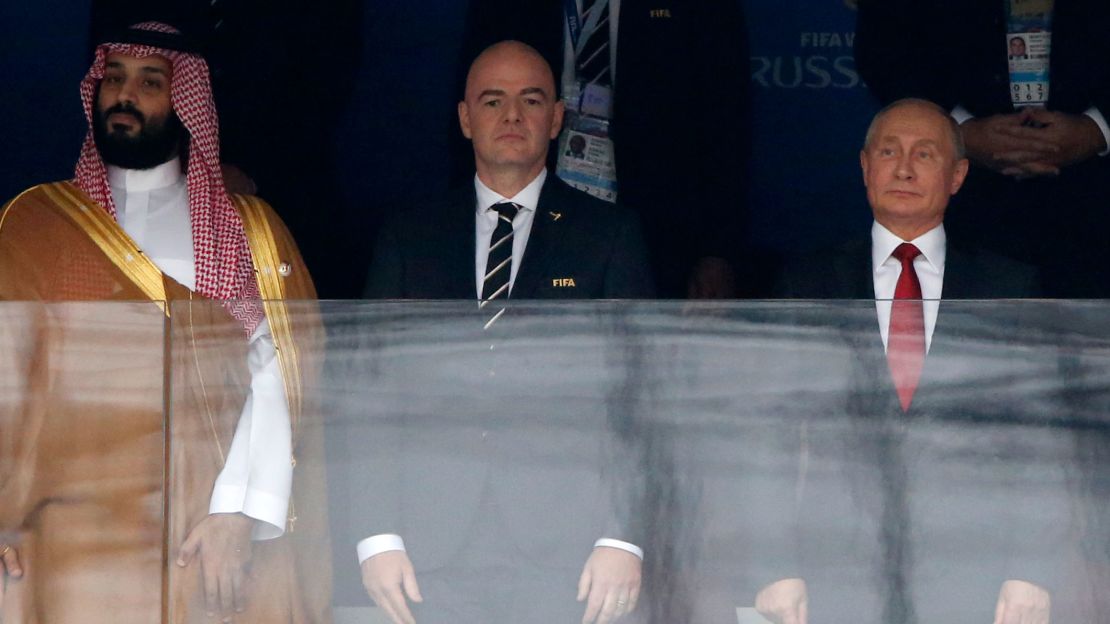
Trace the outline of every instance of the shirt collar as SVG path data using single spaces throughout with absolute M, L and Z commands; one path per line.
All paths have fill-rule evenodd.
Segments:
M 487 186 L 475 175 L 474 182 L 477 200 L 476 208 L 479 214 L 494 204 L 508 201 L 519 205 L 522 209 L 534 211 L 537 207 L 541 190 L 548 174 L 545 167 L 537 177 L 513 197 L 507 198 L 494 191 Z
M 176 157 L 151 169 L 126 169 L 112 165 L 107 165 L 107 172 L 110 185 L 114 187 L 121 188 L 128 192 L 147 192 L 172 186 L 183 178 L 184 174 L 181 170 L 180 159 Z
M 943 273 L 946 253 L 946 234 L 942 223 L 911 241 L 904 241 L 876 221 L 873 225 L 871 233 L 873 270 L 876 270 L 886 262 L 897 247 L 904 242 L 909 242 L 916 246 L 927 261 L 937 273 Z

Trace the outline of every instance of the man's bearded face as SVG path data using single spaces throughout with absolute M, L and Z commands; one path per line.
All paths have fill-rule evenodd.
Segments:
M 129 169 L 148 169 L 168 161 L 176 155 L 185 133 L 183 126 L 173 110 L 170 101 L 170 86 L 172 66 L 165 58 L 158 56 L 140 58 L 112 52 L 108 57 L 105 77 L 100 84 L 96 95 L 93 119 L 94 140 L 105 163 Z

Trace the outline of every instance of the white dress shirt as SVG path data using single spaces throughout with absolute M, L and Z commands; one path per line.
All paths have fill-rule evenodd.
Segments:
M 292 479 L 291 424 L 279 365 L 268 322 L 264 320 L 251 337 L 247 363 L 251 374 L 251 391 L 247 397 L 223 468 L 217 478 L 210 501 L 210 513 L 242 513 L 257 520 L 252 538 L 258 540 L 274 538 L 284 534 Z M 107 170 L 118 223 L 161 271 L 190 290 L 196 290 L 195 260 L 186 180 L 177 158 L 149 170 L 129 170 L 108 165 Z
M 872 243 L 872 261 L 875 302 L 881 338 L 885 349 L 887 347 L 892 303 L 901 269 L 901 262 L 892 256 L 895 249 L 904 242 L 912 243 L 922 253 L 912 261 L 922 290 L 926 348 L 928 352 L 935 327 L 942 292 L 946 250 L 946 235 L 942 224 L 911 241 L 904 241 L 875 221 L 871 230 Z
M 533 181 L 511 198 L 504 197 L 484 184 L 476 175 L 474 181 L 476 194 L 475 217 L 476 254 L 475 259 L 476 299 L 481 299 L 483 283 L 492 235 L 497 225 L 498 213 L 490 208 L 497 203 L 512 202 L 521 206 L 513 220 L 514 233 L 510 280 L 510 293 L 515 280 L 520 262 L 523 257 L 539 200 L 541 190 L 548 174 L 545 167 Z M 398 534 L 378 534 L 360 541 L 356 547 L 359 563 L 373 556 L 388 551 L 405 551 L 403 539 Z M 610 538 L 601 538 L 595 542 L 594 547 L 606 546 L 628 551 L 642 559 L 644 555 L 642 548 L 630 543 Z
M 475 262 L 476 298 L 481 299 L 492 235 L 500 218 L 496 210 L 490 208 L 497 203 L 510 202 L 517 204 L 520 208 L 513 220 L 513 243 L 509 290 L 511 294 L 520 263 L 525 251 L 542 187 L 547 175 L 547 171 L 545 167 L 538 176 L 513 197 L 507 198 L 490 189 L 475 176 L 474 183 L 476 194 Z

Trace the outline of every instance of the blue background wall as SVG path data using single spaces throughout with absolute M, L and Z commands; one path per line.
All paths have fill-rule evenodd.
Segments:
M 877 106 L 856 74 L 852 48 L 856 12 L 842 0 L 748 0 L 744 2 L 750 31 L 754 136 L 753 146 L 750 243 L 780 253 L 826 246 L 865 231 L 870 223 L 857 156 L 868 123 Z

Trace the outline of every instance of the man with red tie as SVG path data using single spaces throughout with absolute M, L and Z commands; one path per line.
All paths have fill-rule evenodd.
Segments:
M 859 158 L 874 222 L 869 237 L 790 264 L 780 282 L 780 294 L 792 299 L 874 299 L 880 341 L 875 341 L 874 322 L 864 310 L 856 316 L 851 307 L 829 311 L 857 355 L 850 396 L 845 400 L 846 425 L 822 443 L 810 436 L 808 448 L 838 446 L 841 454 L 829 472 L 840 492 L 810 490 L 812 498 L 839 505 L 816 519 L 801 506 L 798 515 L 803 536 L 801 578 L 783 579 L 761 589 L 755 607 L 774 622 L 841 621 L 846 617 L 858 622 L 975 621 L 1015 624 L 1048 622 L 1056 561 L 1048 544 L 1059 544 L 1047 519 L 1061 506 L 1028 495 L 1027 483 L 995 479 L 1006 460 L 1023 467 L 1035 462 L 1035 454 L 1024 455 L 1029 432 L 1011 423 L 1024 421 L 1026 406 L 996 403 L 991 383 L 1014 383 L 1006 343 L 973 342 L 975 327 L 965 321 L 990 309 L 945 305 L 951 317 L 941 314 L 942 300 L 1037 297 L 1037 275 L 1030 267 L 989 253 L 950 246 L 944 229 L 946 207 L 965 181 L 969 167 L 958 126 L 940 106 L 926 100 L 906 99 L 889 104 L 874 117 Z M 838 522 L 850 529 L 854 545 L 838 536 Z M 1038 509 L 1022 511 L 1033 500 Z
M 969 166 L 959 129 L 940 107 L 926 100 L 906 99 L 894 102 L 878 112 L 870 124 L 859 160 L 874 221 L 870 236 L 788 265 L 780 284 L 779 293 L 786 298 L 815 299 L 875 299 L 879 329 L 903 409 L 908 409 L 912 401 L 912 391 L 930 346 L 941 299 L 1033 298 L 1040 293 L 1036 272 L 1024 265 L 987 252 L 953 247 L 947 243 L 943 219 L 950 199 L 962 188 Z

